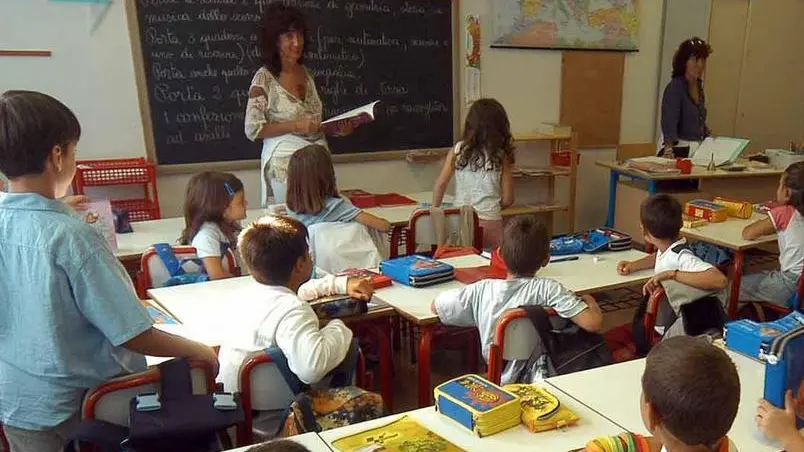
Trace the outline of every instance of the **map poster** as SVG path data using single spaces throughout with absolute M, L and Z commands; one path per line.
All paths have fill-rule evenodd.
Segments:
M 638 51 L 638 0 L 494 0 L 492 3 L 494 39 L 492 47 L 630 51 Z

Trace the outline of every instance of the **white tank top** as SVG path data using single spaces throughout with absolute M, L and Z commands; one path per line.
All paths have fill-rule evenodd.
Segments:
M 467 205 L 473 207 L 481 220 L 501 220 L 501 168 L 494 170 L 491 162 L 486 161 L 483 169 L 473 171 L 470 164 L 463 168 L 456 168 L 455 174 L 456 186 L 455 201 L 457 205 Z M 457 157 L 461 153 L 462 142 L 458 141 L 453 149 Z

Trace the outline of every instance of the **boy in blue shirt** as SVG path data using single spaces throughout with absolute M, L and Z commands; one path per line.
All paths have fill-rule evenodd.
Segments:
M 37 92 L 9 91 L 0 96 L 0 171 L 9 178 L 8 193 L 0 193 L 0 317 L 0 418 L 12 452 L 59 452 L 80 419 L 79 410 L 86 390 L 122 374 L 146 370 L 144 354 L 155 356 L 184 357 L 206 361 L 217 371 L 217 359 L 213 350 L 207 346 L 156 330 L 133 290 L 130 280 L 103 237 L 74 214 L 66 204 L 57 199 L 65 195 L 76 170 L 75 155 L 81 129 L 78 120 L 67 107 L 52 97 Z

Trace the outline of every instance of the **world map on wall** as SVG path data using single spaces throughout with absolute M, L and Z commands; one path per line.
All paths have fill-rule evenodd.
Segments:
M 494 47 L 515 47 L 569 49 L 599 49 L 629 51 L 637 51 L 638 19 L 637 0 L 492 0 L 494 19 Z

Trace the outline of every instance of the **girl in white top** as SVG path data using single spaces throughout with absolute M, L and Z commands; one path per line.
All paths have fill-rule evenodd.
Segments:
M 804 267 L 804 207 L 804 161 L 789 166 L 781 176 L 776 196 L 780 205 L 771 209 L 767 219 L 760 220 L 746 227 L 743 231 L 743 237 L 748 240 L 753 240 L 763 236 L 776 233 L 778 238 L 780 269 L 772 271 L 746 275 L 741 279 L 739 301 L 767 301 L 785 307 L 791 307 L 790 303 L 796 291 L 800 276 Z
M 251 82 L 245 117 L 245 134 L 252 141 L 262 140 L 261 167 L 261 201 L 264 207 L 272 195 L 276 204 L 285 203 L 286 173 L 289 158 L 297 150 L 311 144 L 327 146 L 325 138 L 320 129 L 322 106 L 313 78 L 303 64 L 303 55 L 307 33 L 306 21 L 302 12 L 278 2 L 266 6 L 261 25 L 261 52 L 263 66 L 258 69 Z M 352 130 L 348 120 L 336 125 L 335 136 L 348 135 Z
M 501 210 L 513 204 L 514 199 L 512 169 L 514 163 L 513 140 L 507 115 L 502 105 L 494 99 L 480 99 L 472 104 L 466 118 L 462 139 L 455 145 L 454 152 L 448 153 L 435 184 L 432 206 L 440 207 L 447 187 L 454 173 L 456 179 L 455 196 L 455 205 L 468 205 L 473 207 L 478 215 L 483 233 L 483 245 L 485 249 L 494 249 L 499 247 L 502 229 L 502 221 Z
M 198 257 L 202 260 L 205 271 L 211 280 L 227 278 L 233 276 L 223 268 L 222 258 L 232 249 L 236 257 L 236 239 L 240 229 L 239 221 L 246 218 L 247 203 L 245 199 L 243 183 L 231 173 L 213 172 L 203 172 L 193 176 L 188 183 L 184 207 L 185 227 L 180 239 L 181 244 L 194 246 Z

